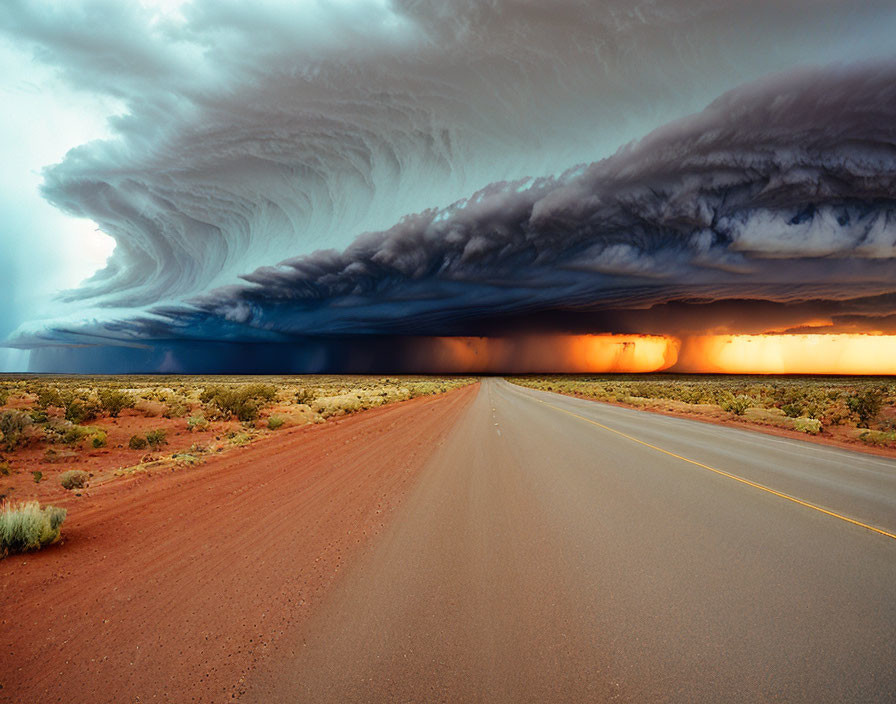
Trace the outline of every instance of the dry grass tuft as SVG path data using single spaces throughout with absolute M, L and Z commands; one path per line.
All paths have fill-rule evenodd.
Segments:
M 56 541 L 59 537 L 61 526 L 67 514 L 65 509 L 50 506 L 41 508 L 37 501 L 22 503 L 11 502 L 4 505 L 0 511 L 0 557 L 5 557 L 8 553 L 26 551 L 39 549 Z

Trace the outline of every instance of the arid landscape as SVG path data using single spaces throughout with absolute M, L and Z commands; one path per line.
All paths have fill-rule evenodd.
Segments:
M 5 376 L 0 376 L 0 494 L 9 500 L 47 500 L 67 495 L 66 488 L 78 495 L 117 477 L 194 467 L 217 455 L 242 447 L 286 429 L 317 424 L 364 410 L 425 395 L 440 393 L 472 382 L 471 378 L 326 376 L 280 377 L 179 377 L 173 376 L 99 377 Z M 76 485 L 64 487 L 60 479 L 64 476 Z
M 894 0 L 339 0 L 1 0 L 0 22 L 0 704 L 756 704 L 893 704 L 896 700 L 896 19 Z
M 772 612 L 799 599 L 861 598 L 864 607 L 813 625 L 812 657 L 833 671 L 806 689 L 813 698 L 853 691 L 877 697 L 889 684 L 891 618 L 880 619 L 896 533 L 896 463 L 806 441 L 820 438 L 785 425 L 801 418 L 828 423 L 830 408 L 846 409 L 835 442 L 861 444 L 862 423 L 879 433 L 894 411 L 886 379 L 626 376 L 600 377 L 450 378 L 408 377 L 6 377 L 4 429 L 4 537 L 16 507 L 36 499 L 47 513 L 40 545 L 4 544 L 10 552 L 0 563 L 0 645 L 5 653 L 0 701 L 286 701 L 319 702 L 414 701 L 425 691 L 444 701 L 473 701 L 489 686 L 495 701 L 661 701 L 671 679 L 680 679 L 714 650 L 713 643 L 749 618 L 721 594 L 764 594 Z M 722 678 L 688 679 L 688 691 L 706 700 L 735 691 L 760 694 L 750 662 L 766 668 L 777 692 L 794 694 L 802 685 L 793 664 L 761 646 L 771 639 L 795 648 L 806 620 L 797 613 L 781 619 L 763 607 L 748 619 L 761 629 L 741 646 L 742 656 L 713 665 Z M 791 535 L 823 534 L 841 564 L 808 592 L 801 579 L 830 558 L 793 553 L 781 588 L 767 581 L 768 553 L 760 548 L 779 528 Z M 731 544 L 747 542 L 746 558 L 720 576 L 711 572 Z M 673 661 L 664 656 L 665 639 L 672 631 L 690 640 Z M 760 409 L 775 422 L 776 439 L 750 430 Z M 669 592 L 657 601 L 652 574 L 658 569 Z M 871 394 L 874 412 L 862 418 L 856 401 Z M 154 434 L 163 439 L 135 449 L 130 439 Z M 877 679 L 843 687 L 869 671 Z M 743 413 L 725 406 L 745 398 Z M 809 410 L 777 409 L 781 401 Z
M 110 379 L 89 378 L 5 380 L 12 392 L 2 413 L 32 413 L 38 418 L 16 443 L 7 444 L 6 507 L 35 498 L 67 510 L 59 541 L 37 553 L 12 554 L 0 563 L 0 585 L 5 595 L 0 613 L 0 640 L 5 654 L 0 701 L 221 701 L 241 692 L 247 673 L 288 628 L 302 621 L 327 590 L 347 560 L 379 533 L 427 458 L 475 392 L 472 379 L 304 377 L 300 379 L 150 378 L 128 379 L 126 393 L 135 406 L 120 409 L 114 419 L 96 400 L 123 385 Z M 208 389 L 224 390 L 253 403 L 241 406 L 246 420 L 230 417 L 216 402 L 199 400 Z M 129 449 L 128 438 L 164 429 L 169 446 Z M 63 419 L 77 403 L 92 409 L 89 427 Z M 46 437 L 57 429 L 82 434 L 88 441 L 60 443 Z M 71 471 L 86 473 L 82 484 L 66 490 L 58 478 Z M 41 404 L 40 394 L 60 393 L 65 405 Z M 210 419 L 206 428 L 189 430 L 190 421 L 205 413 Z M 93 447 L 89 439 L 101 433 L 109 446 Z M 49 450 L 66 453 L 65 461 L 47 460 Z M 283 425 L 271 431 L 270 418 L 285 418 Z M 36 470 L 46 475 L 37 484 L 32 476 Z
M 872 453 L 896 457 L 896 384 L 891 377 L 872 377 L 733 375 L 559 375 L 508 377 L 509 381 L 527 387 L 718 424 L 729 424 L 775 434 L 806 439 Z

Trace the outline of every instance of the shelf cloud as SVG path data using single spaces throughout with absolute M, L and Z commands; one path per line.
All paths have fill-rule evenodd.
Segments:
M 73 316 L 23 324 L 9 344 L 31 350 L 35 368 L 88 367 L 90 358 L 126 370 L 293 370 L 386 368 L 392 360 L 420 360 L 420 338 L 604 334 L 676 336 L 817 329 L 888 332 L 896 327 L 896 62 L 883 57 L 849 62 L 855 28 L 871 32 L 863 19 L 835 2 L 803 28 L 804 2 L 748 11 L 726 3 L 727 23 L 705 2 L 627 4 L 559 3 L 548 18 L 531 3 L 354 3 L 296 6 L 193 2 L 148 23 L 145 11 L 104 2 L 73 4 L 43 14 L 16 0 L 0 12 L 0 24 L 78 86 L 120 100 L 122 115 L 111 120 L 118 138 L 81 145 L 45 172 L 43 196 L 66 213 L 93 220 L 117 242 L 107 267 L 63 298 Z M 760 51 L 780 30 L 830 41 L 833 55 Z M 721 94 L 703 110 L 662 124 L 649 106 L 658 100 L 671 116 L 686 114 L 707 87 Z M 723 92 L 737 71 L 706 68 L 746 57 L 739 87 Z M 839 62 L 768 72 L 806 56 Z M 93 23 L 99 33 L 88 40 L 82 28 Z

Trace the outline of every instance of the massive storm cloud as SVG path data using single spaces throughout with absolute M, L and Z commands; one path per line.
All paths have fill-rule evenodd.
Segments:
M 344 5 L 313 16 L 265 4 L 250 13 L 230 4 L 194 3 L 131 43 L 120 32 L 103 38 L 105 54 L 14 2 L 4 21 L 82 84 L 118 97 L 126 108 L 115 124 L 120 139 L 81 146 L 45 173 L 44 196 L 64 211 L 93 220 L 118 243 L 107 268 L 64 297 L 68 305 L 91 314 L 24 325 L 10 342 L 31 349 L 35 368 L 212 371 L 345 370 L 421 365 L 420 338 L 611 333 L 688 336 L 709 332 L 760 332 L 811 329 L 893 331 L 896 323 L 896 63 L 886 57 L 766 73 L 807 54 L 782 57 L 777 33 L 761 31 L 772 15 L 702 1 L 667 4 L 560 4 L 546 18 L 535 3 Z M 858 19 L 835 2 L 808 20 L 804 11 L 820 3 L 794 3 L 775 9 L 776 28 L 798 38 L 810 23 L 813 41 L 848 36 Z M 706 88 L 721 96 L 696 113 L 661 123 L 650 104 L 661 103 L 665 115 L 683 115 Z M 119 25 L 138 20 L 111 4 L 103 6 Z M 751 70 L 712 72 L 722 56 Z M 734 74 L 741 85 L 725 92 Z

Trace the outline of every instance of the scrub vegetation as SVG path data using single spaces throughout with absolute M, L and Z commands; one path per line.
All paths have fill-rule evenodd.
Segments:
M 42 507 L 35 501 L 21 503 L 9 502 L 0 508 L 0 559 L 14 552 L 22 552 L 39 549 L 54 542 L 59 538 L 61 526 L 66 516 L 67 510 L 51 506 Z
M 77 490 L 76 497 L 114 476 L 191 466 L 202 462 L 209 456 L 249 444 L 272 434 L 416 397 L 441 393 L 474 382 L 469 378 L 338 376 L 80 376 L 0 375 L 0 499 L 46 499 L 65 495 L 64 489 Z
M 523 386 L 650 410 L 662 411 L 714 420 L 772 427 L 864 445 L 896 449 L 896 379 L 889 377 L 873 377 L 690 375 L 658 374 L 654 375 L 566 375 L 510 377 L 509 381 Z

